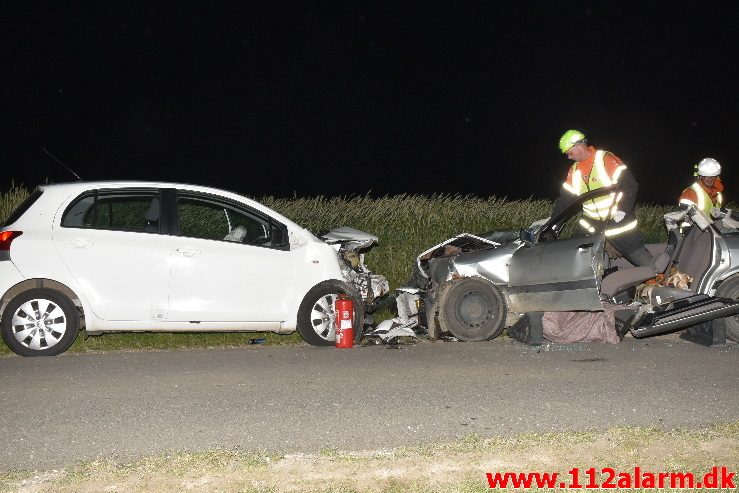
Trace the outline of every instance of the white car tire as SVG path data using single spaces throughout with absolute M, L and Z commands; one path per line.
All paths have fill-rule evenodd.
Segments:
M 70 299 L 58 291 L 40 288 L 26 291 L 13 298 L 4 310 L 1 323 L 1 329 L 3 340 L 13 352 L 22 356 L 49 356 L 61 354 L 71 346 L 78 335 L 80 323 L 78 310 Z
M 300 306 L 297 317 L 297 329 L 303 339 L 308 343 L 315 346 L 329 346 L 335 344 L 335 303 L 340 294 L 345 294 L 352 299 L 354 307 L 354 321 L 353 326 L 355 343 L 359 343 L 362 337 L 363 323 L 363 305 L 358 293 L 347 284 L 337 280 L 327 280 L 316 285 L 307 293 Z

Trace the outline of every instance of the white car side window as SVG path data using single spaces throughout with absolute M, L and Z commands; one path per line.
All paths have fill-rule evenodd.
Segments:
M 178 198 L 177 206 L 180 226 L 180 232 L 182 236 L 206 239 L 228 241 L 252 245 L 269 246 L 271 239 L 271 230 L 269 220 L 246 211 L 238 210 L 230 204 L 221 203 L 205 198 L 183 196 Z
M 95 193 L 90 193 L 80 197 L 67 208 L 62 219 L 62 227 L 99 229 L 108 230 L 159 233 L 160 205 L 158 192 L 149 191 L 102 190 Z

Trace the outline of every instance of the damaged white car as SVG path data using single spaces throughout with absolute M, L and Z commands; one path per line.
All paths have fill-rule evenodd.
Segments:
M 665 222 L 669 235 L 669 243 L 648 245 L 654 256 L 653 265 L 635 268 L 622 259 L 612 259 L 606 252 L 606 239 L 602 230 L 588 236 L 577 236 L 575 227 L 584 202 L 618 192 L 613 189 L 604 188 L 582 195 L 558 216 L 550 219 L 539 227 L 481 235 L 459 234 L 421 253 L 416 259 L 408 286 L 397 290 L 398 317 L 379 324 L 375 334 L 386 340 L 425 331 L 434 339 L 448 335 L 464 341 L 481 341 L 495 338 L 506 328 L 520 340 L 536 343 L 535 323 L 546 312 L 609 313 L 614 334 L 621 338 L 630 331 L 635 337 L 644 337 L 690 327 L 692 331 L 686 338 L 709 345 L 719 344 L 728 338 L 739 341 L 739 261 L 739 224 L 729 213 L 719 222 L 714 223 L 693 207 L 665 215 Z
M 334 344 L 334 301 L 343 292 L 355 301 L 355 327 L 363 327 L 363 308 L 388 293 L 388 281 L 366 269 L 362 251 L 376 242 L 378 238 L 347 227 L 327 233 L 325 241 L 262 204 L 235 193 L 202 186 L 155 182 L 109 181 L 47 185 L 39 187 L 12 213 L 0 230 L 0 277 L 1 329 L 4 341 L 14 352 L 25 356 L 61 354 L 73 343 L 82 325 L 88 334 L 125 331 L 272 331 L 285 334 L 296 330 L 312 345 Z M 363 331 L 356 330 L 358 340 Z

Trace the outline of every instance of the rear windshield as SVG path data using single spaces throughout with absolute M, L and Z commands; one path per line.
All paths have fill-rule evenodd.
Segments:
M 5 221 L 2 226 L 9 226 L 16 222 L 38 199 L 42 195 L 43 191 L 39 189 L 37 189 L 29 195 L 25 200 L 18 205 L 15 209 L 8 217 Z

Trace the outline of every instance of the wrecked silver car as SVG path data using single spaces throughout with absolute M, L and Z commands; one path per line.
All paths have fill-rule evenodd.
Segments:
M 648 245 L 655 258 L 651 266 L 634 267 L 623 259 L 612 259 L 606 251 L 606 239 L 603 231 L 579 237 L 576 226 L 583 203 L 614 192 L 610 187 L 583 194 L 563 212 L 538 227 L 480 235 L 460 234 L 421 253 L 416 259 L 408 286 L 399 289 L 397 295 L 398 316 L 379 325 L 375 334 L 385 339 L 426 331 L 431 338 L 451 336 L 464 341 L 481 341 L 495 338 L 507 327 L 519 333 L 524 342 L 536 343 L 532 321 L 546 312 L 608 312 L 614 314 L 614 328 L 621 339 L 629 331 L 636 337 L 650 336 L 714 321 L 707 336 L 719 341 L 723 335 L 739 341 L 739 321 L 734 316 L 739 314 L 739 224 L 728 213 L 722 222 L 714 223 L 693 207 L 664 215 L 669 237 L 668 243 Z

